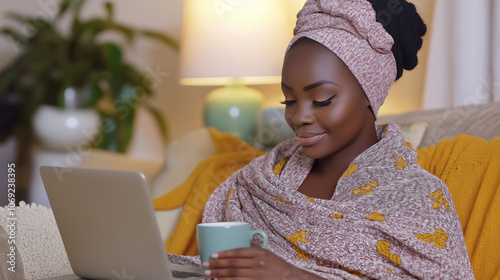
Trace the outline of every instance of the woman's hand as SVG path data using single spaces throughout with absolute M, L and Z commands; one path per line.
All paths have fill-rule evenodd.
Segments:
M 223 279 L 256 279 L 263 280 L 267 279 L 274 280 L 288 280 L 323 279 L 318 276 L 299 269 L 289 264 L 274 254 L 264 249 L 257 247 L 251 247 L 229 250 L 215 253 L 211 256 L 211 260 L 205 262 L 201 265 L 208 270 L 205 271 L 205 276 L 212 278 Z

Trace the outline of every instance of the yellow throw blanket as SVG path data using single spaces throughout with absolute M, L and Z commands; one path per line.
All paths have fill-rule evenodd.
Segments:
M 465 135 L 460 135 L 451 140 L 442 140 L 436 145 L 418 150 L 418 163 L 425 169 L 439 177 L 446 183 L 451 193 L 462 227 L 469 256 L 476 279 L 500 279 L 500 138 L 496 138 L 490 141 Z
M 460 219 L 471 264 L 477 279 L 500 279 L 500 144 L 500 137 L 489 141 L 464 135 L 460 135 L 451 140 L 442 140 L 437 145 L 417 150 L 418 156 L 418 162 L 423 168 L 441 178 L 447 185 L 452 195 L 457 212 Z M 197 255 L 195 225 L 200 222 L 205 204 L 213 190 L 234 172 L 247 164 L 262 153 L 229 134 L 210 129 L 211 135 L 218 154 L 206 159 L 199 164 L 186 182 L 173 191 L 153 202 L 155 210 L 170 210 L 184 205 L 185 209 L 175 230 L 165 244 L 167 252 L 174 254 L 189 255 Z
M 158 198 L 153 201 L 153 206 L 155 210 L 171 210 L 184 205 L 184 209 L 182 213 L 179 221 L 174 231 L 170 237 L 165 243 L 165 248 L 168 253 L 181 255 L 197 255 L 198 253 L 196 242 L 196 225 L 201 222 L 204 208 L 207 201 L 212 192 L 230 176 L 239 169 L 245 166 L 254 158 L 263 154 L 264 152 L 257 150 L 229 133 L 222 133 L 210 127 L 210 132 L 217 154 L 206 159 L 199 163 L 188 179 L 181 185 L 172 191 L 163 196 Z

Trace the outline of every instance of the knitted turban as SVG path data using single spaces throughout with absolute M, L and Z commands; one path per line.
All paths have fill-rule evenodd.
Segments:
M 383 103 L 391 86 L 396 78 L 397 69 L 396 62 L 391 50 L 394 40 L 381 24 L 376 21 L 376 14 L 371 4 L 365 0 L 308 0 L 297 16 L 297 22 L 294 31 L 294 37 L 288 47 L 287 53 L 290 48 L 299 38 L 306 37 L 324 45 L 339 57 L 354 75 L 363 89 L 370 103 L 373 112 L 376 118 L 380 107 Z

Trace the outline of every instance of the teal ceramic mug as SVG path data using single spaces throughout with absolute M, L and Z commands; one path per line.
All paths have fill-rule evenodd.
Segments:
M 220 222 L 218 223 L 205 223 L 197 225 L 197 240 L 198 248 L 201 260 L 202 263 L 210 259 L 211 255 L 216 252 L 233 249 L 249 247 L 253 236 L 256 234 L 260 234 L 262 236 L 263 240 L 262 248 L 267 248 L 268 239 L 266 233 L 261 230 L 252 230 L 250 224 L 243 222 Z

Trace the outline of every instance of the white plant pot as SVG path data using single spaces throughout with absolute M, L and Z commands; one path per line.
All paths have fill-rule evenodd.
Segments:
M 99 132 L 100 122 L 99 114 L 93 109 L 64 109 L 47 105 L 41 105 L 35 112 L 33 118 L 33 128 L 36 135 L 43 147 L 51 149 L 70 151 L 72 149 L 86 147 L 93 141 Z

